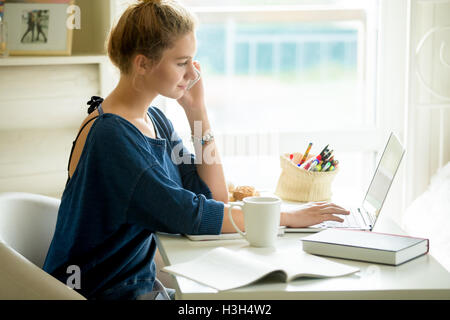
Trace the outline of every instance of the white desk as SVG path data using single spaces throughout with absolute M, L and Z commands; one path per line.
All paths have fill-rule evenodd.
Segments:
M 302 278 L 286 283 L 281 283 L 273 279 L 268 278 L 251 285 L 237 289 L 221 292 L 188 279 L 179 276 L 175 277 L 176 288 L 176 299 L 208 300 L 213 299 L 231 299 L 235 300 L 246 299 L 344 299 L 450 299 L 450 274 L 431 255 L 427 254 L 397 267 L 377 264 L 340 259 L 328 259 L 360 268 L 360 272 L 349 276 L 326 279 L 308 279 Z M 182 236 L 176 235 L 158 234 L 158 246 L 165 264 L 169 265 L 188 261 L 219 246 L 236 249 L 248 246 L 247 241 L 241 240 L 201 241 L 193 242 Z M 300 238 L 308 234 L 285 234 L 277 240 L 277 247 L 292 247 L 296 250 L 302 250 Z M 387 219 L 379 221 L 374 231 L 400 233 L 401 231 L 392 221 Z

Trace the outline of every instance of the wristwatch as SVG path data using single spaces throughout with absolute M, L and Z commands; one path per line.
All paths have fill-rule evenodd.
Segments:
M 214 140 L 214 136 L 212 132 L 208 132 L 200 138 L 193 135 L 191 137 L 193 143 L 197 142 L 201 142 L 202 145 L 208 144 L 210 142 Z

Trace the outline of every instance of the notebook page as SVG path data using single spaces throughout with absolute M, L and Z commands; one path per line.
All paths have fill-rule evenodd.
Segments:
M 162 269 L 163 271 L 182 276 L 219 290 L 227 290 L 247 285 L 256 281 L 262 278 L 273 271 L 282 270 L 287 274 L 289 279 L 301 276 L 326 277 L 332 277 L 346 275 L 359 271 L 359 269 L 318 257 L 305 253 L 301 250 L 277 250 L 269 248 L 256 248 L 248 247 L 236 251 L 220 247 L 210 251 L 204 255 L 196 259 L 183 263 L 166 267 Z
M 198 258 L 184 263 L 164 267 L 162 271 L 182 276 L 219 290 L 227 290 L 249 284 L 261 278 L 272 271 L 271 267 L 254 259 L 249 258 L 237 251 L 220 247 L 212 250 Z

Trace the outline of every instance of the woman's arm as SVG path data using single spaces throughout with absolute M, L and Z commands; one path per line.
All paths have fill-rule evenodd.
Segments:
M 230 204 L 225 204 L 224 211 L 224 216 L 222 226 L 221 233 L 233 233 L 237 232 L 231 222 L 229 218 L 228 212 Z M 245 231 L 244 218 L 242 209 L 238 207 L 234 207 L 232 210 L 232 214 L 233 220 L 238 227 L 239 227 L 241 231 Z M 280 226 L 288 226 L 288 212 L 281 212 L 280 219 Z
M 211 191 L 214 199 L 228 204 L 228 191 L 219 153 L 214 140 L 204 145 L 197 141 L 194 142 L 194 146 L 197 164 L 196 165 L 197 171 L 200 177 L 207 185 Z M 191 134 L 201 139 L 201 137 L 211 130 L 206 108 L 207 107 L 201 106 L 194 109 L 185 110 L 185 112 L 191 128 Z
M 197 171 L 200 177 L 206 184 L 212 192 L 213 199 L 228 203 L 228 192 L 220 157 L 215 142 L 212 141 L 207 144 L 203 145 L 197 140 L 194 145 L 197 164 L 196 165 Z M 193 87 L 177 100 L 183 108 L 188 119 L 192 135 L 200 139 L 204 135 L 211 130 L 204 99 L 203 82 L 201 78 Z M 201 71 L 199 62 L 193 62 L 194 67 Z
M 302 228 L 318 224 L 328 220 L 342 222 L 345 220 L 335 215 L 349 215 L 349 211 L 333 203 L 325 202 L 312 202 L 290 211 L 282 211 L 280 214 L 280 226 L 283 226 L 297 228 Z M 229 218 L 228 213 L 229 204 L 226 204 L 224 208 L 224 216 L 222 226 L 221 233 L 231 233 L 236 232 Z M 244 218 L 243 211 L 238 207 L 234 207 L 232 210 L 233 219 L 236 225 L 244 232 Z

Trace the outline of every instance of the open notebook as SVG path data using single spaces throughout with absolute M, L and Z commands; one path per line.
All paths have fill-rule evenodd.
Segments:
M 175 275 L 182 276 L 219 290 L 227 290 L 236 288 L 250 284 L 263 278 L 269 275 L 273 275 L 280 276 L 280 281 L 287 282 L 300 277 L 307 277 L 322 278 L 342 276 L 358 272 L 358 268 L 353 267 L 338 263 L 303 252 L 300 245 L 298 250 L 288 249 L 256 248 L 248 247 L 237 250 L 233 250 L 222 247 L 218 247 L 195 259 L 187 262 L 164 267 L 162 271 Z

